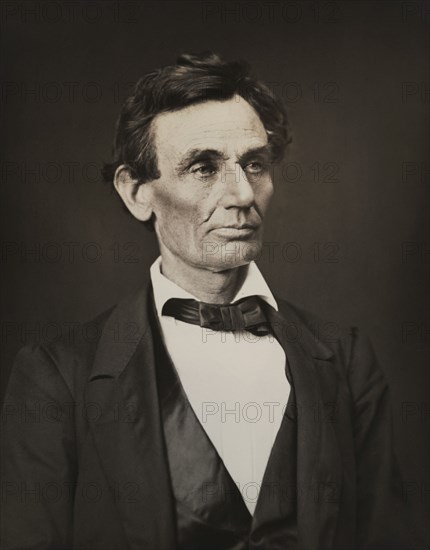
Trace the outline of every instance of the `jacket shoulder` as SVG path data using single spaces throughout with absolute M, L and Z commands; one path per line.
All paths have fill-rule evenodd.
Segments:
M 115 307 L 113 306 L 83 324 L 76 323 L 63 333 L 60 338 L 53 341 L 46 341 L 36 345 L 27 345 L 19 350 L 12 371 L 17 368 L 35 369 L 44 365 L 47 366 L 38 370 L 45 372 L 48 365 L 53 376 L 60 375 L 72 396 L 75 398 L 85 383 L 92 365 L 99 341 L 107 321 Z

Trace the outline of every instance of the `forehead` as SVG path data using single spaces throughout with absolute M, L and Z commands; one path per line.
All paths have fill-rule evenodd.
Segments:
M 226 101 L 209 101 L 189 106 L 178 111 L 159 114 L 154 120 L 153 127 L 156 148 L 158 156 L 166 155 L 172 160 L 179 157 L 190 149 L 214 149 L 226 152 L 235 152 L 240 153 L 249 148 L 262 146 L 267 143 L 267 133 L 258 115 L 251 105 L 239 95 Z

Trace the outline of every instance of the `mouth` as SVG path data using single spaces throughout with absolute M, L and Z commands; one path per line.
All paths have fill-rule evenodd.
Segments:
M 254 230 L 258 228 L 258 225 L 256 224 L 246 223 L 244 224 L 237 224 L 225 226 L 224 227 L 228 229 L 236 229 L 240 230 L 245 229 L 254 229 Z
M 260 226 L 252 224 L 235 224 L 233 225 L 223 226 L 215 228 L 211 231 L 217 235 L 228 238 L 234 238 L 239 239 L 248 238 L 252 236 L 256 232 Z

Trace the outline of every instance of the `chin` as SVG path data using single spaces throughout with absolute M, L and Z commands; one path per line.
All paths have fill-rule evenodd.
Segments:
M 213 271 L 223 271 L 227 269 L 232 269 L 246 265 L 259 258 L 261 254 L 262 244 L 260 240 L 231 240 L 227 241 L 202 243 L 202 262 L 204 267 Z

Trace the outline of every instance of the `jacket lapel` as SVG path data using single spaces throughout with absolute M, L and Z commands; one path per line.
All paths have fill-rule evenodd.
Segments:
M 148 287 L 137 295 L 121 303 L 114 309 L 103 330 L 87 387 L 86 402 L 98 411 L 97 417 L 90 425 L 103 469 L 117 505 L 129 547 L 133 549 L 143 548 L 154 549 L 175 547 L 175 532 L 174 513 L 157 392 L 152 334 L 147 315 Z
M 297 502 L 298 548 L 309 550 L 327 550 L 332 549 L 337 520 L 341 478 L 341 466 L 337 438 L 331 422 L 321 412 L 324 408 L 324 399 L 319 382 L 319 377 L 325 375 L 317 369 L 331 368 L 330 361 L 333 357 L 333 352 L 314 337 L 311 331 L 286 302 L 278 300 L 280 311 L 270 313 L 272 325 L 276 336 L 286 352 L 289 374 L 295 391 L 297 414 Z

